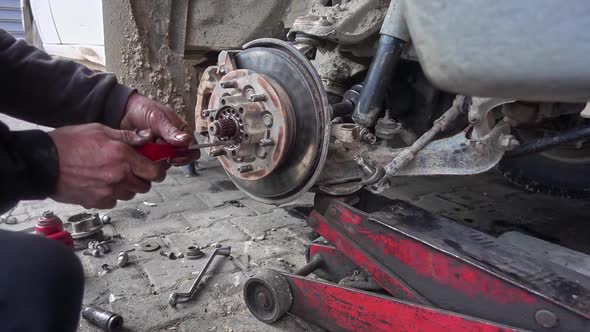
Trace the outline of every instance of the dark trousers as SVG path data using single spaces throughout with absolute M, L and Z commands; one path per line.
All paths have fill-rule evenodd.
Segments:
M 84 277 L 80 261 L 72 252 L 60 243 L 40 237 L 16 232 L 0 231 L 0 331 L 38 332 L 37 331 L 73 332 L 77 330 L 83 292 Z

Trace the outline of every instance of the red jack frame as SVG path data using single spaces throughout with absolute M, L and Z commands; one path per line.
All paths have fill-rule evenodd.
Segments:
M 554 264 L 535 258 L 516 248 L 495 242 L 495 238 L 430 213 L 405 202 L 391 200 L 364 192 L 360 197 L 360 203 L 353 207 L 338 199 L 317 195 L 314 209 L 308 219 L 308 224 L 327 240 L 328 244 L 313 243 L 309 248 L 308 263 L 294 275 L 275 271 L 267 271 L 249 280 L 244 287 L 245 300 L 252 313 L 259 319 L 268 323 L 276 321 L 287 311 L 331 331 L 590 331 L 590 278 Z M 369 292 L 304 277 L 312 272 L 334 283 L 356 270 L 362 270 L 383 289 L 379 292 Z

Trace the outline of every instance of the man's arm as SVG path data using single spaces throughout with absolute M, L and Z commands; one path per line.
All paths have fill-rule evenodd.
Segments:
M 154 164 L 132 149 L 153 139 L 154 135 L 175 146 L 188 146 L 195 140 L 186 123 L 177 116 L 172 109 L 134 92 L 131 88 L 118 84 L 114 75 L 95 72 L 72 61 L 52 59 L 49 55 L 21 41 L 17 41 L 4 31 L 0 31 L 0 111 L 21 119 L 48 126 L 59 127 L 69 124 L 75 125 L 56 129 L 48 134 L 38 130 L 30 131 L 10 131 L 0 122 L 0 213 L 20 200 L 50 197 L 61 202 L 80 204 L 88 208 L 112 208 L 118 200 L 129 200 L 137 193 L 148 192 L 151 181 L 161 181 L 165 176 L 163 164 Z M 171 164 L 183 164 L 200 157 L 196 150 L 192 155 L 171 160 Z M 93 124 L 81 125 L 89 122 L 99 122 L 106 125 Z
M 17 41 L 5 31 L 0 29 L 0 98 L 0 111 L 20 119 L 39 124 L 52 127 L 98 122 L 113 128 L 118 128 L 128 99 L 134 90 L 117 82 L 115 75 L 107 73 L 98 73 L 72 61 L 56 59 L 21 40 Z

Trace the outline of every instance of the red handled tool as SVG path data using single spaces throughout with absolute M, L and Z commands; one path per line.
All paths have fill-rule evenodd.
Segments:
M 195 144 L 186 147 L 179 147 L 166 143 L 148 143 L 136 148 L 137 151 L 149 159 L 153 161 L 158 161 L 170 159 L 176 157 L 181 157 L 189 153 L 190 151 L 209 147 L 226 145 L 233 144 L 233 141 L 219 141 L 211 143 Z

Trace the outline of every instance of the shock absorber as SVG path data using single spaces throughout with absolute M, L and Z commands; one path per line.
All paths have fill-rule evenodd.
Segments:
M 409 42 L 409 37 L 404 18 L 404 10 L 403 1 L 399 0 L 393 0 L 389 6 L 387 15 L 381 29 L 379 42 L 377 52 L 373 59 L 362 89 L 359 100 L 355 107 L 352 118 L 355 123 L 363 127 L 373 127 L 381 113 L 387 90 L 392 80 L 396 67 L 399 62 L 404 46 Z

